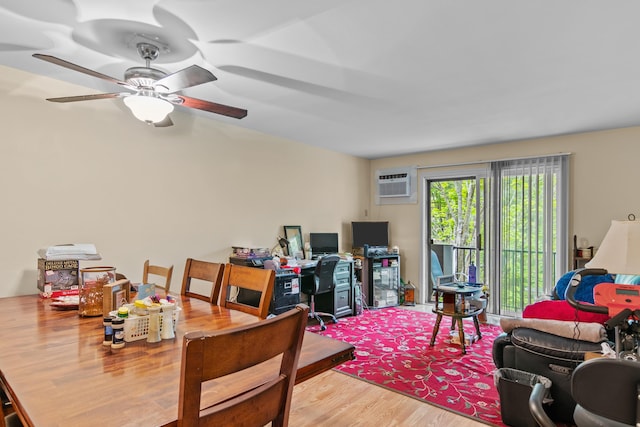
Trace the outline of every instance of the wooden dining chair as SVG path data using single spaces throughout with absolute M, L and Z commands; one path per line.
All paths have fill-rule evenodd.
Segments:
M 271 422 L 273 426 L 283 427 L 288 425 L 292 393 L 308 315 L 308 308 L 303 304 L 275 317 L 240 327 L 211 332 L 195 332 L 184 334 L 183 343 L 179 394 L 178 427 L 187 427 L 201 425 L 263 426 Z M 203 384 L 215 380 L 207 389 L 208 393 L 202 394 Z M 216 400 L 210 401 L 202 396 L 213 396 Z M 223 379 L 227 374 L 240 373 Z
M 164 284 L 165 293 L 169 293 L 173 270 L 173 264 L 169 267 L 165 267 L 156 265 L 151 265 L 149 260 L 146 260 L 144 264 L 143 271 L 142 283 L 144 284 L 153 283 L 149 281 L 149 275 L 159 276 L 163 278 Z
M 275 271 L 271 269 L 266 269 L 230 264 L 226 264 L 222 284 L 220 304 L 228 308 L 237 310 L 257 316 L 264 319 L 268 316 L 275 283 Z M 257 305 L 252 305 L 245 301 L 239 300 L 238 296 L 243 292 L 256 295 Z
M 187 258 L 184 273 L 181 291 L 182 295 L 208 301 L 213 304 L 217 304 L 220 292 L 220 289 L 224 271 L 224 264 Z M 206 282 L 210 282 L 211 286 L 211 290 L 207 294 L 191 290 L 191 279 L 195 279 Z

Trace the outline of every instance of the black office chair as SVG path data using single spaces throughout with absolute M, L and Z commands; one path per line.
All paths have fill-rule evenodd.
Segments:
M 303 281 L 302 286 L 302 292 L 308 295 L 309 299 L 309 318 L 315 319 L 319 324 L 321 330 L 325 330 L 326 326 L 321 316 L 330 317 L 332 322 L 337 324 L 337 319 L 333 314 L 320 312 L 315 312 L 315 295 L 333 292 L 335 285 L 334 275 L 335 269 L 341 258 L 337 255 L 329 255 L 319 259 L 314 272 L 313 283 L 309 283 L 309 281 Z

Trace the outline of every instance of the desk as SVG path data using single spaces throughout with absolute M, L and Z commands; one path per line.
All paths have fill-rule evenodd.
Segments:
M 103 330 L 102 317 L 80 318 L 76 311 L 58 311 L 49 306 L 49 300 L 44 300 L 35 295 L 0 298 L 0 340 L 2 347 L 0 354 L 0 378 L 25 425 L 42 427 L 53 426 L 166 426 L 176 425 L 183 337 L 187 331 L 220 329 L 258 322 L 256 317 L 190 298 L 182 298 L 182 311 L 178 320 L 175 339 L 148 345 L 145 340 L 128 343 L 123 349 L 115 350 L 102 346 Z M 296 379 L 298 383 L 354 358 L 354 347 L 347 343 L 307 332 L 304 338 Z
M 477 297 L 481 292 L 481 288 L 477 286 L 467 285 L 459 286 L 454 285 L 450 286 L 442 286 L 434 288 L 434 296 L 435 304 L 433 311 L 437 316 L 430 342 L 430 347 L 434 345 L 441 321 L 443 316 L 447 316 L 452 317 L 451 331 L 458 325 L 458 332 L 462 353 L 466 355 L 465 336 L 463 326 L 463 318 L 472 317 L 478 338 L 481 339 L 481 334 L 479 326 L 478 315 L 483 312 L 484 308 L 479 308 L 471 307 L 465 310 L 465 299 Z

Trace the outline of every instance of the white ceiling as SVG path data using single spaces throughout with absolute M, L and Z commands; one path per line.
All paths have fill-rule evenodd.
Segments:
M 49 54 L 122 80 L 126 68 L 145 65 L 135 50 L 135 40 L 151 38 L 167 46 L 152 66 L 171 72 L 196 64 L 211 70 L 218 80 L 185 90 L 185 95 L 247 109 L 249 116 L 240 120 L 198 111 L 200 115 L 304 143 L 367 158 L 375 158 L 433 150 L 636 125 L 640 124 L 640 2 L 634 0 L 603 1 L 599 0 L 529 1 L 497 0 L 229 0 L 0 0 L 0 64 L 86 86 L 87 93 L 50 93 L 50 98 L 118 91 L 111 83 L 32 58 L 33 53 Z M 83 102 L 123 102 L 119 99 L 76 102 L 72 107 L 84 109 Z

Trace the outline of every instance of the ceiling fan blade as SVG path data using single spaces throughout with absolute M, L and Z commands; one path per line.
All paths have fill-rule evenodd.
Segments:
M 246 67 L 233 65 L 221 65 L 217 68 L 223 71 L 253 80 L 270 84 L 312 95 L 337 100 L 355 105 L 364 105 L 369 106 L 376 105 L 380 105 L 380 100 L 373 97 L 352 93 L 347 91 L 287 77 L 282 76 Z M 364 77 L 360 77 L 359 81 L 363 81 Z
M 133 88 L 125 82 L 90 69 L 80 66 L 59 58 L 50 55 L 38 54 L 33 54 L 33 57 L 48 62 L 76 71 L 95 77 L 105 80 L 118 85 L 136 90 Z
M 217 80 L 217 78 L 209 71 L 196 65 L 192 65 L 169 75 L 155 82 L 154 87 L 159 93 L 172 93 L 186 88 Z
M 238 119 L 244 118 L 247 114 L 247 110 L 229 106 L 180 95 L 174 95 L 182 100 L 181 105 L 190 108 L 192 108 L 210 112 Z
M 47 101 L 53 102 L 64 103 L 68 102 L 85 101 L 100 99 L 105 99 L 121 97 L 123 95 L 120 93 L 101 93 L 103 94 L 86 95 L 63 97 L 51 98 L 47 98 Z
M 167 115 L 163 120 L 159 122 L 155 122 L 154 125 L 156 127 L 166 127 L 173 126 L 173 123 L 170 117 Z

